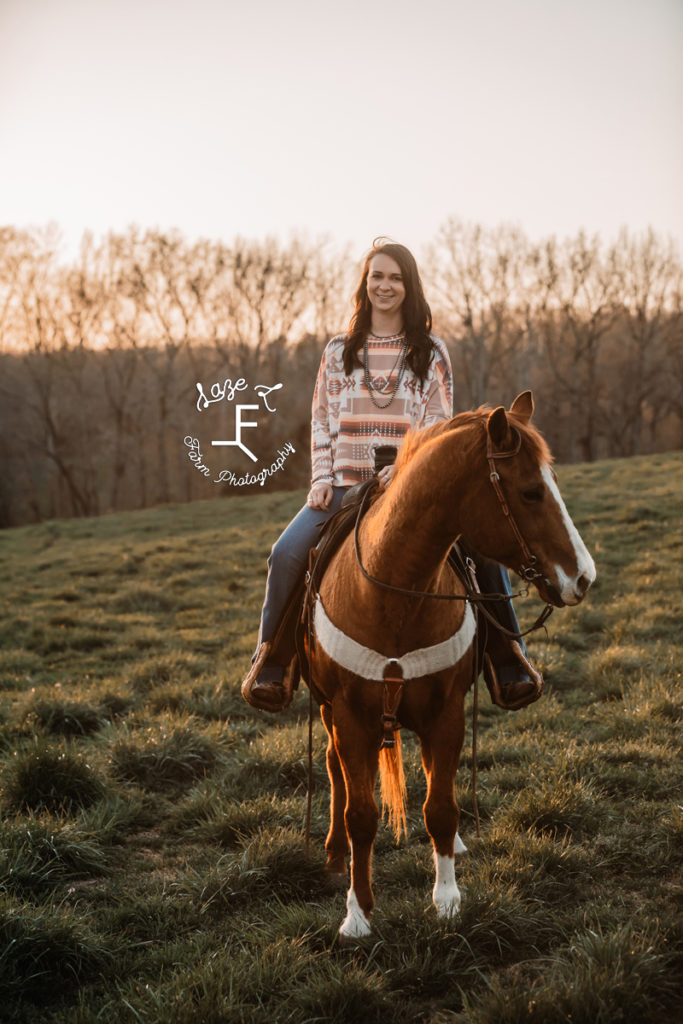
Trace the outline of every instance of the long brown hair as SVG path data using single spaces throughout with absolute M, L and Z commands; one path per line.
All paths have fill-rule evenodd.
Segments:
M 401 308 L 405 337 L 408 345 L 407 364 L 422 384 L 425 380 L 431 356 L 433 345 L 430 335 L 432 324 L 431 310 L 426 300 L 416 261 L 410 251 L 401 244 L 379 238 L 374 240 L 372 248 L 366 256 L 360 281 L 354 297 L 355 309 L 350 321 L 344 345 L 343 358 L 345 374 L 350 375 L 353 369 L 361 365 L 359 353 L 370 330 L 372 308 L 367 295 L 367 282 L 371 261 L 376 254 L 384 254 L 394 260 L 400 268 L 405 290 L 405 297 Z

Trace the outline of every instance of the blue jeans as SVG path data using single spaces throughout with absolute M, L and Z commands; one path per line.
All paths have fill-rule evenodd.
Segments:
M 305 504 L 285 529 L 273 546 L 269 558 L 265 597 L 261 615 L 258 644 L 272 640 L 294 588 L 308 563 L 309 550 L 316 545 L 322 526 L 339 508 L 347 487 L 333 487 L 333 496 L 328 510 L 314 509 Z

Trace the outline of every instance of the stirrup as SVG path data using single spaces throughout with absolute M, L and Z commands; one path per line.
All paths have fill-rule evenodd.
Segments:
M 298 661 L 296 654 L 284 672 L 282 683 L 259 683 L 257 677 L 272 650 L 272 642 L 262 642 L 259 647 L 255 658 L 250 669 L 241 686 L 241 693 L 244 700 L 253 707 L 262 710 L 272 712 L 280 712 L 287 708 L 292 701 L 294 689 L 294 681 L 297 675 Z
M 544 683 L 543 677 L 530 663 L 524 655 L 520 644 L 516 641 L 512 641 L 510 647 L 515 657 L 530 678 L 529 683 L 521 682 L 504 687 L 500 685 L 497 672 L 488 654 L 484 653 L 484 677 L 494 704 L 506 710 L 517 710 L 527 706 L 539 699 L 543 691 Z M 511 691 L 515 691 L 514 697 Z

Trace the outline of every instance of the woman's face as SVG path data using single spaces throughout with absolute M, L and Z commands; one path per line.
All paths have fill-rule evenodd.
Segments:
M 405 289 L 400 268 L 396 261 L 384 253 L 378 253 L 371 258 L 367 280 L 367 290 L 368 298 L 374 312 L 385 314 L 394 314 L 400 311 L 405 297 Z

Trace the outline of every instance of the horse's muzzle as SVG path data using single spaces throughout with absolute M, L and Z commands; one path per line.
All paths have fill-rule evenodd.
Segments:
M 540 595 L 546 602 L 558 607 L 578 605 L 583 599 L 595 578 L 586 573 L 582 573 L 577 580 L 569 581 L 563 581 L 562 589 L 546 577 L 535 582 Z
M 545 602 L 558 608 L 563 607 L 565 603 L 558 588 L 547 578 L 535 581 L 538 592 L 541 597 Z

